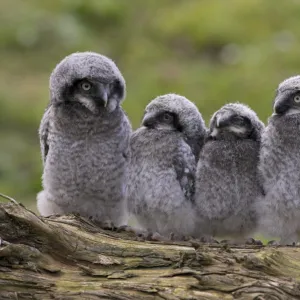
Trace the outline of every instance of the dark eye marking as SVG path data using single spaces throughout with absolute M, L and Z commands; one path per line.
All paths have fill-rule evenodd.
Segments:
M 174 113 L 166 111 L 162 112 L 158 115 L 158 120 L 163 123 L 172 124 L 175 129 L 179 131 L 182 131 L 182 127 L 179 121 L 178 115 Z
M 174 119 L 173 114 L 172 114 L 168 112 L 164 112 L 162 115 L 162 119 L 167 122 L 170 122 L 170 124 L 173 120 Z
M 251 122 L 249 118 L 248 117 L 240 116 L 234 116 L 231 121 L 233 125 L 246 126 L 250 126 L 251 124 Z
M 122 83 L 118 79 L 114 81 L 109 85 L 111 86 L 110 90 L 111 88 L 111 93 L 114 94 L 118 95 L 121 99 L 124 95 L 124 87 Z

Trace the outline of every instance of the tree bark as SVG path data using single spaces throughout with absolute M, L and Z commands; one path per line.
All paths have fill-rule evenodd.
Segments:
M 92 299 L 116 299 L 120 300 L 141 299 L 145 300 L 160 299 L 176 300 L 181 299 L 260 299 L 300 299 L 300 247 L 272 247 L 256 246 L 230 247 L 226 245 L 205 245 L 195 241 L 183 242 L 149 242 L 137 241 L 133 233 L 102 230 L 89 221 L 78 216 L 61 216 L 46 218 L 38 217 L 19 203 L 0 204 L 0 237 L 2 238 L 0 246 L 0 299 L 27 299 Z

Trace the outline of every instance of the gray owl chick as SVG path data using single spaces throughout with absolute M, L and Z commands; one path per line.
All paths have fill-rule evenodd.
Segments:
M 194 191 L 194 178 L 196 167 L 194 151 L 198 151 L 199 147 L 204 138 L 206 131 L 203 119 L 196 106 L 186 98 L 175 94 L 167 94 L 156 98 L 147 105 L 141 127 L 132 134 L 130 142 L 132 157 L 129 173 L 129 179 L 127 195 L 129 212 L 136 217 L 140 227 L 154 231 L 166 236 L 172 233 L 178 238 L 192 233 L 194 226 L 194 212 L 192 206 Z
M 300 76 L 296 76 L 287 79 L 279 84 L 274 102 L 274 114 L 269 118 L 268 123 L 262 137 L 262 147 L 260 155 L 260 168 L 265 194 L 264 203 L 257 208 L 260 214 L 260 228 L 263 233 L 275 236 L 280 236 L 282 244 L 290 244 L 299 240 L 300 224 L 300 130 Z
M 38 211 L 44 216 L 55 214 L 77 213 L 100 222 L 112 222 L 117 225 L 126 221 L 125 204 L 125 195 L 127 179 L 127 171 L 129 155 L 129 140 L 131 132 L 131 126 L 120 105 L 125 96 L 125 81 L 119 70 L 112 60 L 104 56 L 90 52 L 70 54 L 58 64 L 52 73 L 50 79 L 50 103 L 42 119 L 39 131 L 43 164 L 44 162 L 43 185 L 44 190 L 38 194 L 37 201 Z
M 256 223 L 255 209 L 254 204 L 259 200 L 262 195 L 262 190 L 259 184 L 258 171 L 258 165 L 261 135 L 264 125 L 258 118 L 255 112 L 248 107 L 242 104 L 237 103 L 235 104 L 227 104 L 214 114 L 210 122 L 209 135 L 200 155 L 196 175 L 196 181 L 195 202 L 197 209 L 197 227 L 195 232 L 195 236 L 233 236 L 238 240 L 244 238 L 246 234 L 250 233 L 255 229 Z

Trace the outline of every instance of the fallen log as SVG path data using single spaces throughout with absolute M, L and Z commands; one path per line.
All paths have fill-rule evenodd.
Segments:
M 202 244 L 196 241 L 180 242 L 152 242 L 138 241 L 135 235 L 129 232 L 121 232 L 101 229 L 90 221 L 74 215 L 43 218 L 37 216 L 22 205 L 13 202 L 0 204 L 0 300 L 13 299 L 44 299 L 115 299 L 122 300 L 141 299 L 145 300 L 160 299 L 176 300 L 181 299 L 277 299 L 300 299 L 300 248 L 295 247 L 240 246 L 242 247 L 215 244 Z

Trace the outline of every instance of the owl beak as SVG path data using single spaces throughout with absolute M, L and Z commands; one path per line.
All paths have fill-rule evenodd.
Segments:
M 291 97 L 291 93 L 289 92 L 283 92 L 275 98 L 274 105 L 274 113 L 280 115 L 282 115 L 288 112 L 291 108 L 290 104 L 288 99 Z
M 102 84 L 98 84 L 100 85 L 99 90 L 100 93 L 99 94 L 100 101 L 104 102 L 103 103 L 103 106 L 106 108 L 108 104 L 110 89 L 109 85 Z
M 155 115 L 153 114 L 146 114 L 143 119 L 142 122 L 143 126 L 150 128 L 153 128 L 155 123 Z
M 105 109 L 107 106 L 108 101 L 108 97 L 107 93 L 104 93 L 102 97 L 102 98 L 104 105 Z
M 276 103 L 274 107 L 274 110 L 275 114 L 282 115 L 288 111 L 290 107 L 288 105 L 284 104 Z

